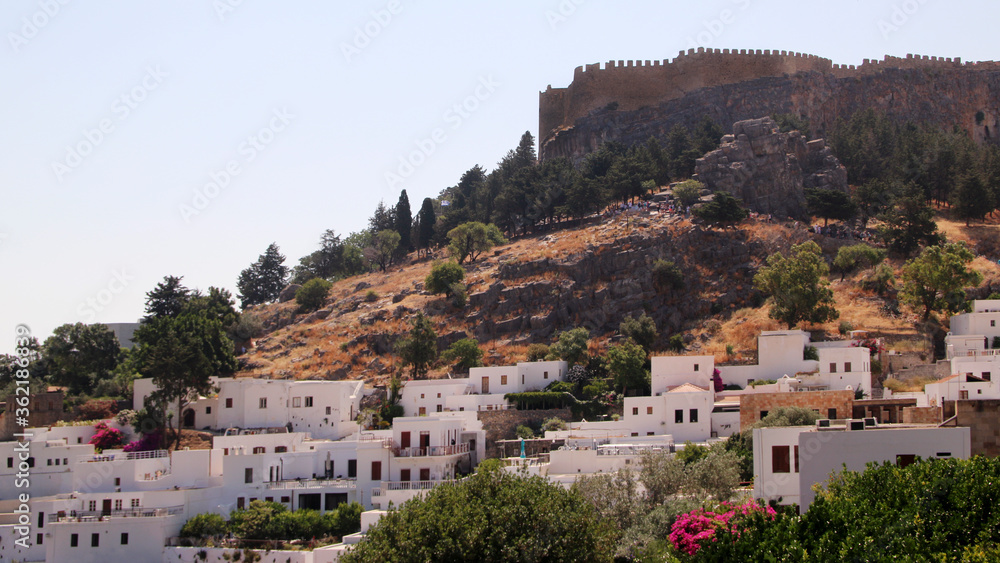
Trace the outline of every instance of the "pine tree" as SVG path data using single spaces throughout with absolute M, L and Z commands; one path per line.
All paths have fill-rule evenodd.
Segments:
M 428 197 L 423 200 L 421 208 L 418 214 L 419 227 L 417 244 L 418 248 L 426 251 L 429 247 L 435 232 L 435 228 L 436 218 L 432 199 Z
M 400 235 L 399 252 L 404 254 L 412 250 L 411 232 L 412 230 L 412 217 L 410 205 L 405 188 L 401 192 L 395 208 L 395 230 Z
M 258 259 L 240 274 L 237 285 L 241 302 L 241 308 L 245 309 L 250 306 L 266 303 L 276 300 L 284 286 L 290 269 L 283 265 L 285 257 L 280 254 L 279 248 L 273 241 Z

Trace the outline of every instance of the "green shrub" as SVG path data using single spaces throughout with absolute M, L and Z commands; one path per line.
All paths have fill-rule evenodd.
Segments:
M 654 284 L 660 291 L 673 290 L 681 290 L 685 285 L 684 275 L 680 268 L 676 266 L 674 262 L 658 259 L 653 263 L 652 273 Z
M 669 338 L 667 347 L 669 351 L 678 352 L 682 352 L 685 348 L 684 341 L 682 335 L 676 334 Z
M 448 362 L 454 362 L 456 367 L 461 370 L 466 371 L 473 367 L 478 367 L 482 365 L 483 351 L 479 348 L 479 344 L 477 340 L 472 338 L 464 338 L 452 344 L 446 351 L 441 354 L 441 358 Z
M 229 530 L 227 521 L 221 515 L 213 513 L 203 513 L 194 516 L 185 523 L 180 532 L 180 537 L 191 538 L 205 538 L 222 536 L 228 533 Z
M 465 284 L 460 282 L 452 284 L 450 291 L 450 299 L 452 306 L 458 309 L 464 308 L 467 303 L 468 296 L 467 295 L 467 289 Z
M 329 281 L 321 278 L 315 278 L 305 283 L 301 288 L 296 291 L 295 298 L 296 302 L 299 306 L 299 312 L 310 312 L 318 309 L 324 305 L 325 300 L 332 285 Z
M 378 294 L 373 290 L 369 290 L 365 295 L 364 301 L 370 303 L 375 302 L 378 298 Z
M 430 272 L 425 279 L 425 289 L 432 294 L 444 294 L 450 297 L 454 284 L 461 282 L 464 278 L 464 269 L 457 263 L 453 261 L 435 263 L 432 267 Z
M 846 336 L 850 331 L 854 330 L 854 325 L 845 320 L 840 322 L 838 326 L 838 330 L 839 334 Z
M 531 439 L 535 437 L 534 431 L 529 427 L 525 425 L 518 425 L 515 430 L 516 437 L 523 439 Z
M 819 361 L 818 349 L 814 346 L 808 345 L 803 348 L 803 360 L 812 360 Z
M 542 431 L 553 431 L 564 430 L 568 427 L 565 421 L 561 419 L 556 417 L 551 418 L 547 419 L 543 422 L 542 427 Z
M 528 346 L 527 353 L 527 361 L 532 362 L 544 360 L 549 353 L 549 346 L 542 343 L 533 343 Z
M 544 392 L 537 392 L 509 393 L 505 395 L 505 400 L 515 404 L 519 410 L 533 410 L 557 408 L 564 408 L 576 402 L 576 399 L 571 394 L 563 392 Z

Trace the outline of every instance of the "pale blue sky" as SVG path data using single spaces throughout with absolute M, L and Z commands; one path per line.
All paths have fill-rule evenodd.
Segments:
M 142 315 L 144 294 L 166 275 L 182 275 L 188 287 L 224 286 L 235 293 L 236 276 L 275 240 L 291 264 L 316 248 L 321 233 L 329 227 L 345 234 L 362 228 L 380 198 L 393 205 L 404 187 L 415 210 L 424 197 L 436 195 L 476 163 L 491 168 L 527 129 L 537 136 L 538 91 L 569 84 L 576 66 L 609 60 L 669 59 L 688 47 L 792 50 L 828 57 L 836 63 L 859 64 L 862 59 L 913 53 L 977 60 L 999 59 L 994 30 L 1000 9 L 995 2 L 926 0 L 845 2 L 730 0 L 700 2 L 561 0 L 487 2 L 190 0 L 160 1 L 5 0 L 0 6 L 2 84 L 0 88 L 0 263 L 0 353 L 13 349 L 15 324 L 26 323 L 42 341 L 60 324 L 79 321 L 128 322 Z M 390 187 L 386 177 L 420 142 L 434 150 L 401 182 Z M 451 109 L 476 94 L 475 110 L 463 115 Z M 216 193 L 208 186 L 213 175 L 229 185 Z

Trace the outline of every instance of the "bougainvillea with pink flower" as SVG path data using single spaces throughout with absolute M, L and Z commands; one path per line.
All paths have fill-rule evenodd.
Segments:
M 100 452 L 106 449 L 110 449 L 120 447 L 124 440 L 124 434 L 118 429 L 109 427 L 106 422 L 101 421 L 93 427 L 97 431 L 87 443 L 94 445 L 96 450 Z
M 699 509 L 679 516 L 672 526 L 669 539 L 676 549 L 690 555 L 694 555 L 704 544 L 706 540 L 715 541 L 716 529 L 727 528 L 738 533 L 737 524 L 739 517 L 755 513 L 760 513 L 772 518 L 776 515 L 775 510 L 769 506 L 763 506 L 749 499 L 744 504 L 721 503 L 719 511 L 711 511 L 704 509 Z

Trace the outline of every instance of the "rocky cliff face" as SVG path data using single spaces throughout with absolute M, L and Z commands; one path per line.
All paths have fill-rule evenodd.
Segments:
M 831 189 L 847 192 L 847 172 L 821 138 L 808 142 L 799 131 L 783 133 L 770 117 L 738 122 L 733 125 L 733 133 L 723 137 L 721 146 L 696 162 L 696 177 L 712 191 L 722 190 L 742 199 L 749 208 L 758 212 L 800 218 L 806 217 L 804 189 Z
M 786 113 L 808 117 L 814 137 L 824 137 L 840 117 L 846 119 L 859 110 L 876 108 L 901 121 L 925 122 L 949 128 L 956 125 L 966 130 L 978 141 L 997 142 L 1000 123 L 1000 70 L 916 69 L 887 69 L 871 75 L 839 78 L 832 74 L 809 72 L 753 80 L 701 89 L 653 107 L 646 107 L 632 111 L 597 110 L 575 121 L 574 125 L 553 135 L 540 149 L 542 159 L 563 156 L 578 161 L 605 141 L 616 140 L 629 144 L 645 142 L 651 136 L 662 138 L 677 124 L 693 127 L 706 115 L 725 128 L 736 122 L 771 115 Z M 977 121 L 976 114 L 981 111 L 984 119 Z

